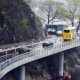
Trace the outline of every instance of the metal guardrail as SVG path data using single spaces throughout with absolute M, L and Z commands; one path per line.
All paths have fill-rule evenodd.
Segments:
M 9 59 L 4 62 L 0 63 L 0 72 L 2 70 L 8 66 L 16 62 L 24 59 L 27 58 L 37 55 L 39 56 L 39 58 L 48 56 L 56 53 L 70 49 L 76 47 L 80 45 L 80 39 L 76 39 L 78 40 L 74 40 L 67 42 L 63 42 L 62 44 L 56 45 L 55 46 L 44 49 L 44 48 L 41 50 L 37 50 L 32 52 L 32 50 L 30 53 L 26 53 L 19 55 L 16 56 L 11 58 L 12 59 Z M 44 56 L 44 54 L 45 54 L 45 55 Z
M 14 53 L 9 53 L 11 54 L 4 55 L 0 57 L 0 63 L 1 63 L 9 59 L 14 57 L 15 56 L 19 55 L 19 52 L 16 52 L 14 56 Z
M 36 41 L 34 44 L 34 42 L 26 43 L 28 42 L 19 43 L 19 45 L 13 46 L 11 47 L 13 48 L 8 48 L 0 50 L 0 54 L 2 52 L 4 52 L 17 49 L 23 47 L 35 45 L 40 44 L 46 41 L 47 40 L 51 40 L 46 38 L 45 39 L 40 41 Z M 53 39 L 52 37 L 51 39 Z
M 25 42 L 25 44 L 14 47 L 9 48 L 1 50 L 0 49 L 0 53 L 1 53 L 5 54 L 4 53 L 7 55 L 0 56 L 0 63 L 5 61 L 5 60 L 9 59 L 9 56 L 11 55 L 11 58 L 14 57 L 14 54 L 16 57 L 15 49 L 16 50 L 20 48 L 25 47 L 34 46 L 32 45 L 36 46 L 46 41 L 46 40 L 50 40 L 54 38 L 50 38 L 48 39 L 46 38 L 45 40 L 38 42 L 27 44 Z M 6 54 L 6 52 L 10 51 L 13 50 L 14 50 L 13 53 L 9 52 L 12 54 Z M 16 52 L 18 52 L 19 55 L 19 52 L 17 51 Z

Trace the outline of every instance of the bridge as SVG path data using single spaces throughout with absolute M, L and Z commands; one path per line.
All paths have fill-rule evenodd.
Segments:
M 18 67 L 22 66 L 21 69 L 20 76 L 21 74 L 20 79 L 21 80 L 25 80 L 25 68 L 24 64 L 37 60 L 48 56 L 56 54 L 60 52 L 66 51 L 66 50 L 80 46 L 80 39 L 75 39 L 77 38 L 73 39 L 73 40 L 60 43 L 59 44 L 52 47 L 47 48 L 35 49 L 34 51 L 34 49 L 28 53 L 26 53 L 14 56 L 15 57 L 11 57 L 11 58 L 4 61 L 0 63 L 0 79 L 6 74 L 12 70 Z M 60 70 L 60 73 L 58 74 L 62 75 L 63 73 L 63 63 L 61 62 Z M 20 48 L 21 46 L 13 48 L 10 49 L 4 50 L 3 51 L 13 50 L 12 49 Z M 38 43 L 34 43 L 36 44 L 40 44 L 44 42 L 45 41 L 42 41 Z M 63 57 L 61 59 L 61 60 L 62 62 L 63 61 Z M 28 45 L 23 45 L 26 46 L 30 46 Z M 63 56 L 63 53 L 62 55 Z

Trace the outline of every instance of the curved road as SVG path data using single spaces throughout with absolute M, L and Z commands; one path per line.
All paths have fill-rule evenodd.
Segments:
M 52 47 L 44 48 L 40 48 L 36 47 L 38 48 L 32 50 L 30 53 L 26 53 L 19 55 L 16 56 L 10 59 L 6 60 L 6 61 L 1 63 L 0 66 L 0 79 L 7 73 L 15 68 L 25 64 L 31 62 L 35 60 L 49 56 L 63 51 L 76 47 L 80 46 L 80 39 L 74 39 L 74 40 L 61 43 L 56 45 Z

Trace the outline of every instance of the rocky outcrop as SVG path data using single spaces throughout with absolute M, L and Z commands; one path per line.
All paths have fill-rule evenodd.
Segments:
M 42 25 L 38 17 L 33 13 L 31 9 L 24 1 L 25 0 L 0 0 L 0 44 L 5 44 L 17 42 L 24 41 L 35 38 L 43 37 L 43 33 L 42 35 L 43 32 Z
M 76 47 L 78 48 L 74 48 L 69 50 L 65 52 L 65 58 L 64 67 L 64 71 L 69 72 L 70 73 L 72 78 L 70 79 L 73 80 L 80 80 L 80 47 Z

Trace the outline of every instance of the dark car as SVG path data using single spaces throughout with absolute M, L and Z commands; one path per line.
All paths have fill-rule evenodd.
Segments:
M 53 46 L 53 43 L 51 42 L 47 43 L 49 42 L 45 42 L 41 45 L 44 47 Z
M 28 52 L 30 52 L 32 49 L 33 48 L 23 47 L 18 49 L 19 53 L 20 54 Z

